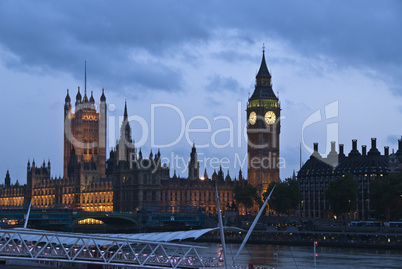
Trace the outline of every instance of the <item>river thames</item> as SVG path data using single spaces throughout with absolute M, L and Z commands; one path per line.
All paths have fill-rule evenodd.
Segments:
M 352 248 L 324 247 L 317 246 L 317 252 L 318 256 L 316 262 L 317 268 L 402 268 L 402 250 L 384 250 Z M 313 244 L 311 247 L 305 246 L 264 245 L 258 244 L 247 244 L 238 258 L 236 265 L 243 265 L 252 264 L 267 267 L 290 268 L 314 268 L 314 251 Z M 221 244 L 201 243 L 197 243 L 196 245 L 209 247 L 200 251 L 204 256 L 218 256 L 221 249 Z M 228 265 L 232 265 L 232 260 L 241 244 L 227 244 Z M 274 256 L 278 257 L 276 260 Z
M 316 262 L 316 268 L 385 268 L 389 269 L 394 268 L 402 268 L 402 250 L 384 250 L 352 248 L 326 247 L 317 246 L 317 252 L 318 256 Z M 299 269 L 310 268 L 314 268 L 314 247 L 300 246 L 269 245 L 255 244 L 248 244 L 239 256 L 236 265 L 245 266 L 249 264 L 256 266 L 262 266 L 266 268 L 294 268 Z M 197 249 L 202 257 L 214 257 L 218 258 L 222 248 L 220 244 L 210 243 L 197 243 L 185 242 L 189 244 L 206 248 Z M 232 265 L 232 260 L 241 244 L 227 244 L 228 265 Z M 9 269 L 26 269 L 28 266 L 14 265 L 0 265 L 0 268 Z

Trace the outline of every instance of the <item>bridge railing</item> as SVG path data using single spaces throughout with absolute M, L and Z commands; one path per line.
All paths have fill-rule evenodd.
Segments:
M 198 268 L 211 266 L 215 259 L 200 257 L 198 249 L 203 248 L 189 245 L 169 243 L 161 243 L 149 241 L 133 240 L 108 236 L 89 235 L 68 233 L 58 233 L 36 230 L 28 230 L 18 229 L 8 230 L 0 229 L 0 258 L 7 259 L 13 259 L 37 261 L 46 261 L 76 263 L 86 263 L 106 265 L 112 265 L 147 268 L 163 267 L 174 268 Z

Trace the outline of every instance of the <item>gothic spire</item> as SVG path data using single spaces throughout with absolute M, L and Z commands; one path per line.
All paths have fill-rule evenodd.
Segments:
M 268 70 L 266 63 L 265 56 L 265 47 L 263 47 L 263 54 L 261 63 L 260 68 L 256 76 L 256 80 L 255 89 L 250 99 L 248 100 L 261 100 L 265 99 L 270 100 L 275 100 L 277 101 L 278 99 L 274 92 L 273 92 L 271 80 L 271 75 Z
M 258 72 L 256 77 L 257 79 L 263 77 L 271 78 L 271 74 L 269 72 L 266 64 L 265 55 L 265 46 L 263 46 L 263 55 L 259 71 Z
M 127 107 L 127 102 L 125 101 L 124 116 L 124 120 L 125 122 L 128 118 Z
M 91 96 L 89 102 L 92 104 L 96 103 L 95 102 L 93 95 L 93 91 L 91 91 Z
M 104 94 L 104 88 L 102 88 L 102 92 L 101 99 L 100 97 L 101 102 L 106 102 L 106 98 Z
M 81 96 L 80 92 L 80 88 L 78 85 L 78 91 L 76 97 L 76 103 L 81 103 L 82 96 Z
M 84 89 L 86 93 L 86 59 L 85 61 L 85 88 Z
M 69 89 L 67 89 L 67 94 L 65 98 L 65 103 L 70 103 L 71 99 L 69 95 Z
M 84 95 L 82 102 L 85 103 L 89 102 L 88 101 L 87 94 L 86 95 L 86 90 L 85 88 Z

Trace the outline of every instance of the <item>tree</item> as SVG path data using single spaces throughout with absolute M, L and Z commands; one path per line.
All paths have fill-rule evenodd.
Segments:
M 277 183 L 273 182 L 270 184 L 266 192 L 263 193 L 264 200 L 266 199 L 273 188 L 276 185 L 275 189 L 268 203 L 271 209 L 275 211 L 278 214 L 289 214 L 291 210 L 297 207 L 300 201 L 300 193 L 298 181 L 294 179 L 288 178 L 285 181 Z
M 332 211 L 334 215 L 339 216 L 349 212 L 355 208 L 357 202 L 358 194 L 358 188 L 359 184 L 357 180 L 354 179 L 352 174 L 346 174 L 346 175 L 339 177 L 335 180 L 330 182 L 326 191 L 325 192 L 326 199 L 329 203 Z
M 392 219 L 397 220 L 402 218 L 402 173 L 389 175 L 383 179 L 377 179 L 373 180 L 370 184 L 370 207 L 374 210 L 377 217 L 384 218 L 388 220 Z
M 240 203 L 244 205 L 247 209 L 251 208 L 255 204 L 259 204 L 259 200 L 260 200 L 258 196 L 257 189 L 248 183 L 247 185 L 243 186 L 238 185 L 234 187 L 234 198 L 238 204 L 239 203 Z

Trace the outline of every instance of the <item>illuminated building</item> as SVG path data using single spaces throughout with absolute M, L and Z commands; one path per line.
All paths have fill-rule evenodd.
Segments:
M 26 194 L 26 185 L 21 187 L 17 180 L 16 184 L 11 184 L 11 180 L 10 175 L 8 169 L 6 175 L 4 182 L 6 183 L 4 185 L 0 185 L 0 205 L 1 205 L 7 208 L 21 207 L 24 203 L 24 201 Z
M 257 188 L 260 195 L 267 190 L 268 186 L 271 182 L 279 182 L 279 148 L 280 126 L 280 103 L 272 88 L 271 75 L 268 70 L 265 59 L 264 50 L 260 68 L 256 76 L 256 80 L 255 89 L 248 101 L 247 112 L 247 117 L 248 157 L 248 180 L 251 185 Z
M 106 113 L 107 107 L 104 89 L 96 107 L 93 91 L 88 99 L 86 85 L 82 96 L 78 86 L 74 108 L 67 88 L 64 106 L 64 143 L 63 178 L 51 178 L 51 167 L 50 160 L 38 167 L 32 159 L 32 166 L 29 160 L 27 166 L 27 184 L 23 186 L 10 185 L 9 177 L 0 191 L 0 203 L 4 206 L 27 206 L 31 200 L 34 207 L 41 208 L 60 206 L 90 211 L 103 211 L 134 212 L 153 207 L 168 208 L 173 211 L 186 207 L 202 208 L 209 213 L 217 213 L 215 186 L 217 186 L 223 211 L 234 208 L 233 190 L 236 183 L 244 186 L 247 182 L 239 171 L 239 180 L 232 180 L 228 172 L 225 178 L 222 167 L 209 178 L 205 170 L 204 177 L 199 176 L 200 169 L 195 144 L 191 149 L 187 178 L 180 178 L 175 175 L 171 178 L 169 165 L 161 163 L 161 154 L 159 150 L 154 154 L 150 152 L 148 158 L 144 157 L 140 148 L 138 153 L 133 140 L 127 112 L 127 103 L 125 103 L 123 123 L 121 127 L 119 140 L 106 161 Z M 267 68 L 263 54 L 260 70 L 257 75 L 254 93 L 248 101 L 247 113 L 249 120 L 247 131 L 249 141 L 248 150 L 249 160 L 248 164 L 249 182 L 258 189 L 260 194 L 267 189 L 269 183 L 279 181 L 278 156 L 279 158 L 280 108 L 278 99 L 272 91 L 271 76 Z M 251 165 L 254 159 L 261 162 L 259 167 Z M 246 210 L 239 205 L 240 214 L 244 214 Z

